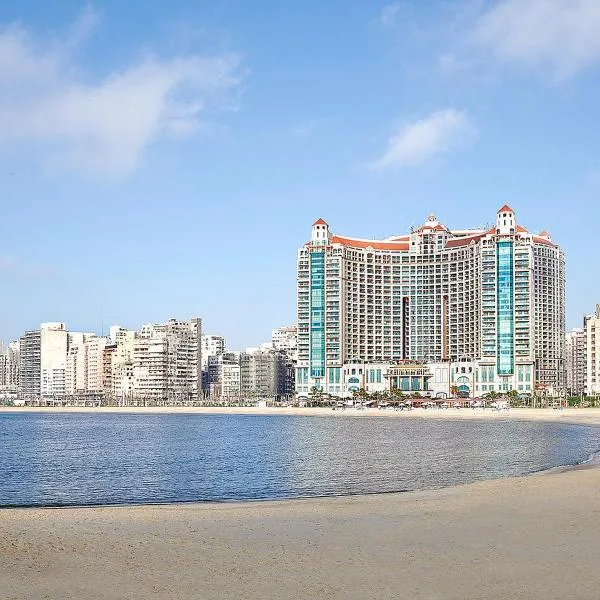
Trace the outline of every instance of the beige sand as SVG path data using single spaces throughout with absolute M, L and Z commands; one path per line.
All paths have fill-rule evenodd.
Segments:
M 596 599 L 600 597 L 600 504 L 600 468 L 582 468 L 578 470 L 523 478 L 492 481 L 435 491 L 357 497 L 237 504 L 82 509 L 0 510 L 0 599 L 130 599 L 137 598 L 178 599 L 293 599 L 481 599 L 486 598 L 561 599 Z
M 483 409 L 414 409 L 410 411 L 379 410 L 375 408 L 362 410 L 353 409 L 335 410 L 328 408 L 306 408 L 290 407 L 286 408 L 264 407 L 107 407 L 96 408 L 86 407 L 43 408 L 15 407 L 0 407 L 0 413 L 27 413 L 36 412 L 59 413 L 79 413 L 150 414 L 236 414 L 259 415 L 288 415 L 311 416 L 410 418 L 445 419 L 478 419 L 558 421 L 594 425 L 600 425 L 600 408 L 571 409 L 537 409 L 515 408 L 508 411 L 496 411 L 489 408 Z
M 342 498 L 250 503 L 79 509 L 0 509 L 0 600 L 15 599 L 266 599 L 342 598 L 347 599 L 473 599 L 494 598 L 553 599 L 600 599 L 600 468 L 587 467 L 530 477 L 498 480 L 433 491 Z M 509 415 L 493 413 L 493 418 L 533 418 L 599 424 L 600 411 L 512 411 Z M 400 416 L 481 418 L 480 413 L 466 410 L 439 413 L 415 411 Z

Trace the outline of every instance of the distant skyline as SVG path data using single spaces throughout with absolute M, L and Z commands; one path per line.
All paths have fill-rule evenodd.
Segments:
M 284 4 L 269 0 L 253 5 L 242 1 L 147 0 L 49 3 L 42 0 L 14 0 L 0 4 L 0 181 L 2 212 L 0 340 L 9 341 L 45 321 L 65 321 L 71 330 L 105 332 L 113 323 L 135 329 L 145 323 L 201 316 L 206 332 L 225 336 L 231 349 L 254 346 L 270 338 L 271 329 L 295 322 L 296 251 L 309 237 L 312 222 L 322 216 L 336 233 L 363 238 L 383 238 L 408 231 L 434 213 L 450 228 L 482 227 L 505 202 L 515 208 L 517 221 L 532 231 L 548 230 L 567 256 L 567 328 L 577 327 L 600 301 L 599 246 L 595 244 L 600 214 L 600 121 L 596 112 L 600 88 L 600 4 L 595 0 L 482 0 L 376 3 L 357 0 Z

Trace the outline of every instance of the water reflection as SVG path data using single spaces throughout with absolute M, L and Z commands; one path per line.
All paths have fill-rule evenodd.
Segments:
M 600 430 L 581 426 L 505 421 L 460 421 L 407 419 L 214 415 L 163 415 L 57 414 L 0 414 L 0 442 L 4 451 L 0 471 L 0 505 L 52 505 L 136 503 L 277 498 L 382 492 L 439 487 L 483 479 L 515 475 L 583 461 L 600 446 Z

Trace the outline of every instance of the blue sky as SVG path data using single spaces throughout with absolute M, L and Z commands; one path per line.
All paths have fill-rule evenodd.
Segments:
M 48 320 L 65 320 L 71 330 L 99 331 L 113 323 L 131 327 L 172 317 L 203 316 L 206 331 L 225 335 L 232 349 L 269 340 L 271 329 L 295 321 L 295 255 L 317 217 L 325 217 L 334 232 L 357 237 L 384 237 L 403 232 L 433 212 L 450 227 L 478 227 L 494 220 L 496 210 L 507 202 L 515 209 L 518 222 L 536 232 L 546 228 L 567 253 L 567 326 L 573 327 L 600 302 L 599 247 L 595 242 L 600 213 L 600 37 L 600 4 L 595 0 L 410 1 L 391 3 L 353 0 L 321 2 L 146 0 L 48 3 L 44 0 L 17 0 L 0 4 L 0 183 L 2 215 L 0 339 L 10 340 Z

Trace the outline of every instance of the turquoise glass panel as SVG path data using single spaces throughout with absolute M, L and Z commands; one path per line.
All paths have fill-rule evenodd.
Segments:
M 499 241 L 497 245 L 497 371 L 499 375 L 512 375 L 514 371 L 514 284 L 513 261 L 513 241 Z
M 311 252 L 310 257 L 310 295 L 311 299 L 310 310 L 310 371 L 311 377 L 324 377 L 325 373 L 325 251 Z

